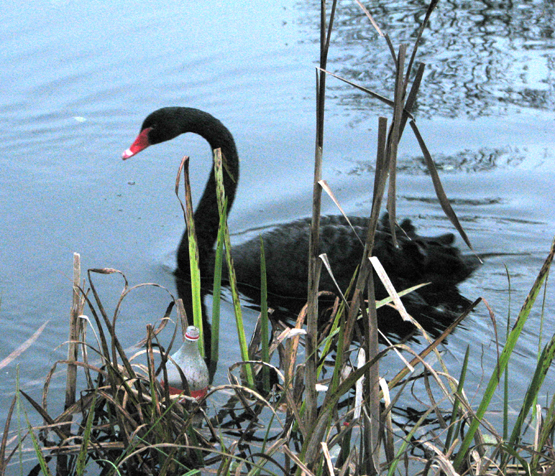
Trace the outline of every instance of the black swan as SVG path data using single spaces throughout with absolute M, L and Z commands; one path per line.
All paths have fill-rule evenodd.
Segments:
M 474 256 L 463 256 L 453 244 L 455 235 L 449 233 L 432 238 L 419 236 L 409 220 L 402 221 L 398 235 L 399 247 L 393 246 L 386 219 L 381 221 L 376 237 L 374 252 L 384 266 L 397 290 L 401 290 L 419 283 L 428 282 L 433 284 L 407 296 L 409 312 L 436 308 L 446 301 L 456 302 L 456 307 L 468 302 L 457 293 L 455 285 L 469 276 L 479 264 Z M 170 140 L 184 133 L 191 132 L 202 136 L 213 149 L 221 148 L 227 166 L 224 173 L 224 184 L 228 200 L 228 211 L 232 208 L 239 177 L 239 159 L 233 136 L 220 121 L 208 113 L 194 108 L 178 107 L 166 107 L 151 113 L 143 122 L 140 133 L 130 148 L 123 153 L 123 159 L 128 159 L 149 146 Z M 302 219 L 278 227 L 263 235 L 267 271 L 268 291 L 271 295 L 304 300 L 307 292 L 309 219 Z M 320 252 L 327 253 L 336 279 L 342 290 L 346 289 L 361 258 L 363 247 L 342 216 L 322 217 Z M 194 215 L 199 249 L 201 277 L 206 278 L 213 275 L 213 250 L 217 237 L 219 218 L 216 202 L 214 173 L 212 171 Z M 236 272 L 242 291 L 249 295 L 248 289 L 258 289 L 260 282 L 259 240 L 255 239 L 232 248 Z M 178 250 L 175 275 L 178 292 L 188 310 L 190 300 L 188 239 L 185 231 Z M 351 216 L 350 220 L 359 237 L 365 237 L 368 219 Z M 336 288 L 327 273 L 323 271 L 320 289 L 335 292 Z M 205 326 L 205 341 L 209 340 L 210 326 Z M 377 289 L 377 297 L 384 298 L 384 291 Z M 422 316 L 415 315 L 419 321 Z

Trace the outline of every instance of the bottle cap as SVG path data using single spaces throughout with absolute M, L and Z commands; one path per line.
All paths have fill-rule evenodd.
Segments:
M 188 326 L 186 330 L 185 337 L 188 341 L 196 341 L 199 339 L 200 333 L 198 328 L 194 326 Z

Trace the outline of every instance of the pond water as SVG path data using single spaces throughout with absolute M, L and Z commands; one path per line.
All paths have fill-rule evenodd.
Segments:
M 237 242 L 263 228 L 310 215 L 314 147 L 315 67 L 318 56 L 318 3 L 284 0 L 277 2 L 166 2 L 37 0 L 29 10 L 16 3 L 4 5 L 0 37 L 2 137 L 0 144 L 0 216 L 3 239 L 0 248 L 0 361 L 49 321 L 38 340 L 14 362 L 0 370 L 0 427 L 4 424 L 19 368 L 21 386 L 38 400 L 45 375 L 56 360 L 64 357 L 71 295 L 72 253 L 81 253 L 83 269 L 109 267 L 124 271 L 131 284 L 154 282 L 175 290 L 171 272 L 184 221 L 172 188 L 181 156 L 190 155 L 194 197 L 200 195 L 210 166 L 208 146 L 199 138 L 189 137 L 161 144 L 124 163 L 119 157 L 135 137 L 146 114 L 160 107 L 171 105 L 198 107 L 220 118 L 234 134 L 241 158 L 241 182 L 229 224 Z M 493 310 L 498 328 L 505 328 L 508 315 L 514 319 L 546 256 L 555 233 L 554 90 L 554 6 L 549 1 L 496 2 L 453 0 L 440 3 L 424 36 L 416 59 L 427 64 L 415 115 L 417 123 L 436 162 L 446 191 L 477 253 L 488 255 L 483 266 L 459 288 L 468 299 L 485 298 Z M 369 214 L 378 116 L 391 113 L 363 93 L 329 77 L 323 175 L 349 215 Z M 394 69 L 386 46 L 355 3 L 341 2 L 331 48 L 329 70 L 389 97 Z M 417 143 L 407 129 L 399 153 L 398 216 L 411 218 L 427 234 L 453 231 L 438 204 Z M 493 325 L 482 304 L 446 344 L 447 359 L 457 370 L 467 347 L 471 346 L 473 386 L 490 373 L 496 358 Z M 128 298 L 117 322 L 128 347 L 144 336 L 146 325 L 162 317 L 169 295 L 158 289 L 141 289 Z M 424 1 L 373 1 L 372 14 L 397 47 L 402 42 L 412 44 L 427 7 Z M 540 321 L 536 310 L 526 328 L 512 365 L 516 406 L 536 361 Z M 107 309 L 115 303 L 124 282 L 113 275 L 94 277 Z M 554 334 L 552 286 L 548 288 L 544 334 Z M 231 350 L 223 364 L 240 360 L 230 331 L 221 337 Z M 223 324 L 234 330 L 229 302 Z M 325 197 L 323 213 L 336 213 L 335 206 Z M 52 382 L 52 393 L 66 386 L 62 377 Z M 251 327 L 257 313 L 246 310 L 246 319 Z

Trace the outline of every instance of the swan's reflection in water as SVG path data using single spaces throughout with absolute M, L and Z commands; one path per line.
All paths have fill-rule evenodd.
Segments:
M 401 299 L 407 311 L 432 338 L 436 338 L 464 312 L 471 306 L 472 301 L 461 295 L 456 286 L 440 287 L 428 285 L 404 296 Z M 396 309 L 390 305 L 386 304 L 377 308 L 378 324 L 379 330 L 389 339 L 394 342 L 406 339 L 418 333 L 418 329 L 410 322 L 404 320 Z M 306 299 L 273 295 L 268 295 L 267 304 L 272 309 L 271 320 L 280 320 L 290 325 L 296 321 L 306 303 Z M 319 302 L 319 324 L 323 335 L 331 328 L 339 303 L 332 293 L 321 292 Z M 258 311 L 260 307 L 260 290 L 249 286 L 239 285 L 240 292 L 247 298 L 247 306 Z M 362 329 L 362 325 L 355 332 L 355 340 Z

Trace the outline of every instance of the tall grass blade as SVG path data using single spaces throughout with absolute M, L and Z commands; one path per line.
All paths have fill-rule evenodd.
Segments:
M 318 317 L 319 313 L 318 304 L 318 291 L 321 266 L 319 259 L 319 240 L 321 205 L 321 189 L 319 183 L 322 178 L 322 160 L 323 156 L 326 74 L 321 70 L 326 68 L 332 31 L 337 4 L 337 0 L 332 1 L 329 19 L 325 0 L 320 1 L 320 59 L 319 64 L 320 70 L 316 72 L 316 129 L 315 152 L 312 203 L 312 219 L 309 238 L 307 316 L 306 355 L 305 371 L 306 389 L 306 409 L 305 418 L 308 429 L 314 424 L 317 412 L 317 395 L 315 386 L 317 377 L 317 349 Z
M 462 422 L 462 420 L 455 422 L 458 417 L 460 403 L 460 399 L 463 395 L 464 385 L 466 378 L 469 360 L 470 350 L 469 346 L 467 346 L 456 392 L 459 397 L 454 399 L 451 415 L 451 424 L 449 427 L 445 440 L 444 447 L 446 450 L 450 448 L 455 438 L 459 433 Z
M 359 1 L 361 0 L 355 0 L 356 2 L 367 17 L 380 36 L 385 37 L 385 35 L 382 31 L 373 17 L 366 7 Z
M 364 382 L 366 398 L 366 411 L 370 418 L 369 424 L 363 426 L 363 430 L 366 443 L 363 454 L 367 463 L 366 472 L 376 473 L 379 462 L 374 456 L 375 449 L 377 448 L 381 421 L 380 410 L 380 392 L 379 359 L 375 364 L 369 368 Z M 371 214 L 366 239 L 364 256 L 371 256 L 373 252 L 376 231 L 388 173 L 386 153 L 387 139 L 387 119 L 380 117 L 378 123 L 378 143 L 376 155 L 376 168 L 374 180 Z M 379 332 L 375 292 L 374 273 L 369 271 L 367 287 L 368 307 L 367 311 L 362 307 L 364 338 L 364 345 L 369 359 L 376 357 L 379 352 Z
M 19 467 L 22 468 L 23 462 L 23 446 L 22 444 L 24 436 L 23 437 L 22 422 L 22 411 L 23 413 L 21 394 L 20 380 L 19 365 L 16 365 L 16 392 L 15 396 L 16 400 L 17 429 L 17 433 L 18 441 L 21 443 L 17 445 L 17 450 L 19 461 Z
M 387 476 L 394 476 L 396 473 L 397 467 L 403 457 L 409 446 L 413 440 L 413 436 L 420 428 L 424 423 L 429 415 L 435 410 L 431 407 L 424 412 L 408 433 L 403 438 L 399 447 L 396 455 L 394 459 L 388 468 Z
M 345 212 L 342 207 L 332 190 L 324 179 L 318 182 L 322 188 L 331 199 L 339 210 L 341 214 L 345 219 L 350 227 L 352 232 L 359 242 L 363 245 L 363 243 L 361 239 L 356 232 L 351 222 L 349 216 Z
M 371 213 L 366 240 L 366 245 L 365 256 L 371 255 L 373 251 L 375 236 L 379 220 L 380 213 L 388 175 L 389 167 L 388 157 L 386 153 L 387 143 L 387 119 L 381 116 L 378 120 L 378 141 L 376 155 L 376 167 L 374 181 Z
M 88 450 L 95 414 L 95 407 L 97 399 L 97 392 L 95 392 L 92 402 L 89 408 L 89 414 L 88 414 L 82 439 L 81 446 L 80 450 L 77 457 L 76 466 L 76 472 L 78 476 L 84 475 L 86 467 L 86 462 L 88 455 Z
M 101 331 L 102 327 L 90 301 L 85 295 L 85 297 L 93 315 L 97 321 L 99 334 L 103 345 L 102 353 L 106 360 L 110 364 L 107 368 L 111 371 L 118 366 L 118 355 L 121 357 L 123 366 L 124 365 L 131 379 L 135 373 L 126 356 L 126 353 L 117 336 L 115 329 L 116 319 L 118 315 L 118 310 L 117 306 L 112 320 L 108 317 L 93 281 L 92 276 L 94 273 L 103 274 L 118 274 L 124 279 L 124 288 L 122 291 L 122 296 L 125 295 L 129 288 L 127 280 L 124 274 L 117 270 L 109 268 L 99 269 L 92 268 L 87 271 L 91 291 L 92 291 L 97 306 L 103 319 L 110 336 L 111 342 L 111 355 L 109 351 L 108 341 L 106 339 L 105 333 Z
M 446 195 L 440 180 L 437 170 L 425 143 L 414 121 L 411 121 L 410 124 L 419 144 L 425 159 L 427 167 L 431 177 L 437 197 L 444 212 L 451 222 L 455 227 L 469 248 L 473 249 L 469 239 L 461 225 Z
M 212 381 L 217 369 L 219 354 L 219 345 L 221 306 L 221 293 L 223 262 L 223 258 L 225 239 L 224 229 L 225 231 L 226 215 L 221 213 L 218 233 L 217 244 L 215 254 L 213 289 L 212 324 L 212 337 L 209 375 L 210 373 L 210 381 Z M 227 199 L 223 207 L 227 210 Z
M 49 322 L 49 320 L 47 320 L 34 332 L 32 336 L 27 339 L 24 343 L 20 345 L 12 352 L 0 362 L 0 369 L 4 368 L 11 363 L 16 359 L 32 345 L 38 338 L 42 333 Z
M 231 252 L 231 245 L 228 226 L 227 225 L 227 218 L 223 218 L 224 228 L 223 234 L 228 272 L 234 307 L 236 324 L 239 343 L 242 358 L 245 362 L 250 360 L 248 353 L 248 345 L 245 332 L 237 283 Z M 227 216 L 225 193 L 223 181 L 223 156 L 220 149 L 214 150 L 214 167 L 217 189 L 217 197 L 220 216 Z M 254 380 L 253 371 L 251 365 L 246 365 L 244 368 L 247 385 L 254 389 Z
M 409 117 L 414 120 L 410 113 L 411 113 L 416 103 L 417 95 L 421 82 L 424 72 L 425 66 L 422 62 L 418 67 L 415 77 L 408 95 L 405 103 L 405 107 L 401 121 L 399 138 L 401 137 L 404 131 L 407 121 Z M 408 72 L 406 78 L 406 82 L 408 79 Z
M 411 71 L 415 61 L 418 49 L 422 35 L 424 31 L 428 25 L 430 17 L 433 12 L 439 1 L 440 0 L 432 0 L 428 7 L 424 20 L 421 24 L 416 39 L 414 43 L 413 50 L 409 62 L 407 69 L 406 78 L 406 82 L 404 86 L 405 92 L 409 80 Z
M 329 71 L 323 68 L 319 68 L 320 71 L 337 79 L 365 93 L 391 107 L 395 106 L 394 105 L 394 101 L 391 100 L 371 90 L 344 78 Z
M 555 240 L 552 244 L 551 249 L 524 303 L 500 356 L 498 363 L 491 376 L 483 397 L 478 409 L 476 412 L 476 416 L 472 421 L 455 459 L 454 466 L 459 471 L 476 432 L 493 396 L 498 385 L 501 377 L 508 364 L 509 359 L 531 310 L 539 293 L 550 268 L 555 252 Z
M 537 400 L 538 394 L 544 382 L 547 373 L 550 368 L 555 356 L 555 335 L 553 335 L 551 340 L 544 348 L 541 354 L 533 376 L 526 393 L 525 397 L 508 443 L 510 445 L 516 446 L 519 442 L 521 435 L 521 430 L 525 420 Z
M 538 440 L 538 448 L 542 449 L 545 448 L 547 443 L 553 440 L 553 432 L 555 428 L 555 395 L 551 399 L 550 405 L 547 409 L 545 417 L 545 423 L 542 427 Z M 537 451 L 532 455 L 531 468 L 537 468 L 540 458 L 543 458 L 543 451 Z
M 43 474 L 45 476 L 52 476 L 52 473 L 51 473 L 45 458 L 40 444 L 38 440 L 30 423 L 27 413 L 25 411 L 25 416 L 27 424 L 29 434 L 31 438 L 33 445 L 34 450 Z
M 419 324 L 415 321 L 413 317 L 409 315 L 404 306 L 399 296 L 381 263 L 378 258 L 373 256 L 369 258 L 373 268 L 382 283 L 388 294 L 391 298 L 394 304 L 396 309 L 404 321 L 411 322 L 415 327 L 419 327 Z
M 15 395 L 10 406 L 6 416 L 6 422 L 5 424 L 1 442 L 0 443 L 0 475 L 3 476 L 5 473 L 8 464 L 11 457 L 6 458 L 6 453 L 8 438 L 9 430 L 13 413 L 16 403 L 17 399 L 17 395 Z
M 396 237 L 396 204 L 397 188 L 396 190 L 397 154 L 400 137 L 400 131 L 404 101 L 403 78 L 407 46 L 403 44 L 399 48 L 399 52 L 396 64 L 396 75 L 394 101 L 393 122 L 390 135 L 388 142 L 387 152 L 389 164 L 389 183 L 387 205 L 387 209 L 389 213 L 389 223 L 393 245 L 397 248 L 398 244 Z
M 73 277 L 72 304 L 70 312 L 69 333 L 69 337 L 67 357 L 68 364 L 67 365 L 66 379 L 65 400 L 64 409 L 66 410 L 74 404 L 76 400 L 77 382 L 77 367 L 75 363 L 78 358 L 78 344 L 81 327 L 81 321 L 79 317 L 83 312 L 83 308 L 84 302 L 81 295 L 79 286 L 80 284 L 80 256 L 77 252 L 73 254 Z M 59 455 L 57 462 L 58 468 L 67 468 L 67 455 Z M 72 415 L 68 414 L 66 421 L 68 422 L 67 431 L 71 430 Z
M 193 316 L 187 316 L 189 320 L 193 317 L 193 323 L 199 330 L 201 336 L 204 336 L 202 309 L 201 276 L 200 276 L 198 243 L 196 238 L 190 181 L 189 178 L 189 157 L 184 156 L 179 167 L 175 185 L 175 193 L 178 199 L 184 214 L 185 218 L 188 237 L 189 253 L 191 289 Z M 182 170 L 184 177 L 185 205 L 179 197 L 179 184 Z M 204 339 L 199 339 L 200 344 L 199 346 L 202 357 L 205 357 Z
M 266 363 L 270 364 L 269 341 L 269 320 L 267 300 L 268 295 L 267 288 L 267 279 L 265 253 L 263 240 L 261 235 L 260 240 L 260 268 L 261 284 L 261 314 L 260 318 L 261 326 L 261 360 Z M 268 366 L 264 365 L 262 371 L 263 386 L 264 392 L 269 393 L 270 389 L 270 370 Z

